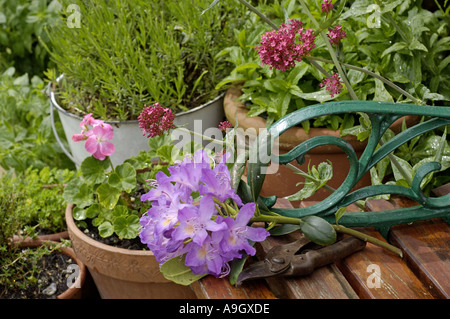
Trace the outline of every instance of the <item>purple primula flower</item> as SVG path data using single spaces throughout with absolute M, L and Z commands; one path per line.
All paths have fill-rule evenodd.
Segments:
M 220 249 L 218 245 L 209 237 L 207 237 L 201 246 L 199 245 L 193 242 L 192 242 L 187 245 L 188 251 L 186 255 L 185 264 L 190 267 L 194 274 L 203 274 L 208 273 L 217 277 L 222 274 L 222 267 L 224 266 L 224 262 L 220 254 Z
M 212 195 L 216 198 L 221 202 L 225 202 L 228 198 L 232 198 L 238 206 L 242 206 L 242 202 L 240 198 L 231 187 L 231 177 L 227 166 L 221 161 L 213 170 L 209 169 L 202 169 L 202 177 L 200 180 L 200 182 L 204 183 L 199 186 L 199 190 L 200 194 L 205 195 L 207 194 Z
M 218 224 L 211 219 L 214 213 L 217 213 L 214 202 L 211 196 L 204 196 L 200 201 L 199 206 L 188 206 L 180 210 L 178 214 L 179 226 L 177 226 L 172 235 L 172 239 L 179 241 L 189 238 L 199 245 L 202 245 L 205 240 L 208 236 L 208 231 L 214 232 L 223 230 L 227 228 L 226 224 Z
M 235 258 L 241 258 L 244 251 L 250 255 L 254 255 L 255 250 L 248 241 L 263 241 L 269 234 L 264 228 L 251 228 L 248 224 L 255 211 L 256 204 L 252 203 L 243 204 L 240 198 L 231 187 L 231 176 L 225 163 L 230 154 L 224 153 L 219 163 L 213 162 L 205 151 L 201 150 L 176 165 L 168 168 L 171 176 L 159 172 L 151 183 L 152 189 L 141 197 L 142 201 L 150 200 L 152 207 L 140 218 L 141 228 L 139 236 L 154 254 L 157 261 L 161 264 L 174 257 L 186 254 L 185 263 L 191 269 L 194 274 L 211 274 L 215 276 L 223 276 L 228 274 L 230 269 L 229 263 Z M 193 193 L 200 197 L 199 203 L 194 205 L 193 198 Z M 217 202 L 229 207 L 222 211 Z M 241 207 L 239 211 L 235 212 L 236 204 Z
M 255 203 L 247 203 L 239 211 L 235 220 L 230 217 L 223 218 L 223 222 L 227 224 L 228 228 L 220 233 L 222 237 L 220 244 L 221 249 L 224 254 L 232 254 L 233 258 L 242 256 L 238 251 L 244 251 L 249 255 L 254 255 L 257 250 L 249 244 L 249 240 L 256 242 L 262 241 L 271 234 L 263 228 L 257 228 L 248 226 L 249 221 L 254 215 L 256 206 Z

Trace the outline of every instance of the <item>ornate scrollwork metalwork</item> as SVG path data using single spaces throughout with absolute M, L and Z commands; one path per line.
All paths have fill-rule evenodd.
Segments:
M 372 185 L 350 192 L 359 180 L 377 163 L 401 145 L 422 134 L 440 127 L 450 124 L 450 107 L 415 105 L 370 101 L 341 101 L 314 105 L 289 114 L 272 125 L 269 129 L 269 134 L 273 140 L 290 128 L 297 125 L 306 120 L 311 119 L 324 115 L 362 112 L 368 114 L 372 124 L 372 129 L 365 149 L 359 159 L 351 145 L 340 137 L 322 136 L 312 138 L 298 145 L 286 154 L 278 155 L 272 154 L 272 160 L 282 164 L 288 163 L 296 159 L 301 162 L 305 154 L 310 150 L 320 145 L 331 144 L 339 147 L 347 154 L 350 162 L 350 169 L 346 178 L 339 188 L 327 198 L 312 206 L 303 208 L 283 209 L 272 208 L 271 210 L 281 215 L 286 216 L 300 218 L 310 215 L 316 215 L 324 218 L 332 223 L 336 222 L 334 213 L 341 207 L 345 207 L 358 200 L 382 194 L 396 194 L 410 198 L 417 201 L 419 205 L 414 207 L 373 212 L 347 212 L 339 219 L 339 224 L 350 227 L 361 226 L 374 226 L 385 236 L 392 225 L 440 217 L 450 220 L 450 194 L 438 198 L 428 197 L 421 191 L 420 184 L 427 174 L 440 169 L 440 164 L 436 162 L 428 162 L 422 165 L 416 173 L 410 188 L 398 185 Z M 380 139 L 393 122 L 405 115 L 412 115 L 425 116 L 430 118 L 403 131 L 377 149 Z M 260 136 L 259 144 L 264 144 L 269 136 Z

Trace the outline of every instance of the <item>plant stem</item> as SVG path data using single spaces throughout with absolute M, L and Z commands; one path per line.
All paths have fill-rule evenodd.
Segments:
M 191 134 L 198 136 L 205 140 L 212 142 L 218 145 L 225 146 L 227 145 L 223 142 L 223 141 L 211 138 L 200 133 L 193 131 L 191 131 L 185 128 L 181 127 L 177 127 L 176 129 Z
M 341 67 L 340 62 L 339 62 L 331 44 L 329 41 L 328 37 L 325 33 L 324 31 L 320 31 L 320 33 L 324 41 L 332 59 L 334 64 L 336 67 L 341 78 L 344 82 L 346 86 L 352 100 L 358 100 L 358 99 L 349 82 L 346 76 Z M 303 0 L 299 0 L 305 12 L 318 30 L 320 29 L 320 25 L 311 13 L 305 2 Z
M 392 82 L 380 75 L 366 69 L 349 64 L 345 63 L 341 64 L 350 69 L 356 70 L 367 74 L 376 78 L 386 84 L 413 101 L 416 104 L 424 104 L 421 100 L 414 97 L 410 94 Z M 333 63 L 333 61 L 326 59 L 324 59 L 319 57 L 307 56 L 309 57 L 305 57 L 310 61 L 314 60 L 329 63 Z
M 381 247 L 393 252 L 402 258 L 403 256 L 402 250 L 386 242 L 373 237 L 361 232 L 345 227 L 341 225 L 332 225 L 332 226 L 335 230 L 335 231 L 353 236 Z
M 261 12 L 245 0 L 238 0 L 239 2 L 245 6 L 251 11 L 258 15 L 261 19 L 275 29 L 278 29 L 278 26 L 269 19 Z
M 335 231 L 353 236 L 365 241 L 381 247 L 386 249 L 402 257 L 403 257 L 402 251 L 398 248 L 386 242 L 353 229 L 348 228 L 340 225 L 331 225 Z M 258 216 L 254 217 L 250 220 L 250 223 L 255 222 L 263 222 L 285 224 L 290 224 L 299 225 L 302 219 L 296 218 L 277 215 L 275 216 L 261 215 Z

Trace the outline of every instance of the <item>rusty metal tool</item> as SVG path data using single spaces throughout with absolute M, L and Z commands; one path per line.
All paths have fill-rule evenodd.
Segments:
M 291 277 L 294 276 L 302 276 L 310 274 L 316 269 L 344 258 L 364 248 L 367 242 L 352 236 L 339 240 L 333 244 L 326 246 L 315 245 L 304 236 L 298 240 L 291 243 L 276 246 L 269 250 L 264 259 L 258 262 L 253 263 L 243 270 L 238 277 L 236 284 L 238 286 L 247 280 L 277 276 Z

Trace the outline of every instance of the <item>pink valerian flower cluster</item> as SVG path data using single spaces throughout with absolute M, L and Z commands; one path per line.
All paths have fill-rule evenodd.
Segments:
M 82 130 L 80 134 L 74 134 L 71 139 L 76 142 L 85 141 L 85 147 L 86 151 L 90 153 L 97 159 L 102 161 L 108 156 L 110 156 L 114 153 L 115 149 L 114 143 L 108 142 L 113 139 L 113 127 L 109 124 L 106 123 L 101 120 L 94 119 L 91 112 L 85 116 L 81 122 L 80 126 Z
M 175 128 L 174 122 L 175 115 L 172 110 L 168 108 L 164 108 L 160 106 L 158 102 L 152 105 L 144 108 L 141 113 L 138 117 L 140 127 L 143 131 L 143 135 L 149 137 L 153 137 L 162 135 L 166 131 Z
M 343 32 L 342 26 L 334 26 L 336 27 L 329 28 L 329 32 L 327 35 L 329 38 L 331 44 L 335 44 L 335 45 L 339 44 L 340 40 L 346 36 L 346 34 L 344 30 Z
M 269 32 L 261 36 L 261 45 L 254 47 L 257 49 L 263 64 L 269 65 L 271 69 L 275 68 L 282 71 L 288 70 L 295 66 L 295 61 L 299 62 L 307 55 L 308 55 L 315 46 L 315 32 L 311 29 L 304 30 L 302 21 L 291 19 L 287 24 L 283 23 L 279 29 Z
M 270 234 L 263 228 L 249 227 L 248 223 L 254 215 L 256 204 L 252 203 L 243 204 L 240 198 L 231 187 L 231 179 L 229 171 L 225 163 L 229 154 L 224 155 L 221 162 L 211 168 L 212 163 L 205 150 L 198 150 L 192 158 L 187 157 L 179 164 L 169 167 L 170 177 L 160 170 L 156 176 L 155 187 L 141 197 L 141 201 L 151 201 L 152 206 L 140 219 L 141 226 L 140 239 L 154 254 L 157 260 L 161 264 L 174 257 L 185 255 L 185 265 L 189 267 L 194 274 L 211 274 L 217 277 L 227 275 L 230 269 L 229 264 L 234 258 L 242 258 L 243 251 L 252 256 L 256 252 L 248 240 L 256 242 L 262 241 Z M 231 202 L 228 208 L 233 210 L 234 218 L 218 206 Z M 193 194 L 201 197 L 194 202 Z
M 321 5 L 322 12 L 328 14 L 333 8 L 332 0 L 323 0 L 322 4 Z
M 331 97 L 333 97 L 341 92 L 342 88 L 342 82 L 340 81 L 340 77 L 338 73 L 334 73 L 329 77 L 322 81 L 323 82 L 318 85 L 321 87 L 325 87 L 330 93 Z
M 232 124 L 228 121 L 223 121 L 222 123 L 221 121 L 218 127 L 220 130 L 225 132 L 227 129 L 232 127 Z

